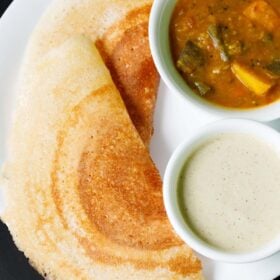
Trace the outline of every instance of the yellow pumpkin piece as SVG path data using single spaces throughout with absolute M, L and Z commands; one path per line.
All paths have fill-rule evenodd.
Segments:
M 262 77 L 246 67 L 238 63 L 233 63 L 231 67 L 231 69 L 234 74 L 241 83 L 251 91 L 257 95 L 261 96 L 265 94 L 274 84 L 275 83 L 267 78 L 263 77 Z

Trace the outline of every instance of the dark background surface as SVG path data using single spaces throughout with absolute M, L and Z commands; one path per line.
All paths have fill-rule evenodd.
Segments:
M 13 0 L 0 0 L 0 17 L 6 9 L 12 1 Z
M 40 280 L 44 279 L 28 264 L 28 261 L 21 252 L 18 251 L 12 240 L 12 238 L 9 233 L 6 226 L 0 221 L 0 280 Z M 0 18 L 4 12 L 9 5 L 13 0 L 0 0 Z M 278 278 L 274 280 L 280 280 L 280 276 Z

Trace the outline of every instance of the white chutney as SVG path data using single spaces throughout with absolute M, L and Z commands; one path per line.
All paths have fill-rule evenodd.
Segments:
M 279 236 L 280 230 L 280 155 L 275 149 L 256 137 L 240 133 L 223 133 L 209 139 L 197 148 L 187 160 L 181 172 L 179 183 L 178 197 L 182 213 L 194 232 L 202 239 L 211 245 L 225 251 L 240 253 L 253 251 L 260 248 Z

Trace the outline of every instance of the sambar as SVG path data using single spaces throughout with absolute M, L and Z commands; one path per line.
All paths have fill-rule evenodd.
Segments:
M 199 95 L 208 100 L 222 106 L 234 108 L 252 108 L 266 105 L 280 99 L 280 0 L 178 0 L 170 24 L 170 43 L 174 62 L 178 70 L 191 88 Z

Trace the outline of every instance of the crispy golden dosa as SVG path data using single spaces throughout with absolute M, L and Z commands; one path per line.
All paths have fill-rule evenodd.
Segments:
M 149 14 L 152 2 L 151 0 L 140 0 L 136 1 L 126 0 L 55 0 L 40 21 L 32 37 L 29 48 L 29 52 L 35 62 L 42 55 L 52 48 L 58 46 L 71 36 L 78 34 L 84 34 L 97 44 L 98 48 L 110 71 L 114 81 L 121 94 L 131 118 L 145 144 L 148 145 L 151 137 L 153 128 L 152 123 L 154 109 L 159 79 L 150 52 L 148 38 L 148 24 Z
M 5 211 L 1 217 L 8 226 L 18 247 L 23 251 L 37 270 L 51 279 L 201 279 L 201 264 L 188 247 L 181 242 L 173 232 L 165 213 L 162 196 L 162 184 L 159 174 L 127 113 L 125 106 L 98 52 L 91 41 L 83 37 L 75 37 L 41 57 L 32 68 L 25 67 L 20 88 L 20 97 L 10 144 L 10 154 L 4 169 L 4 180 L 2 185 L 6 203 Z

